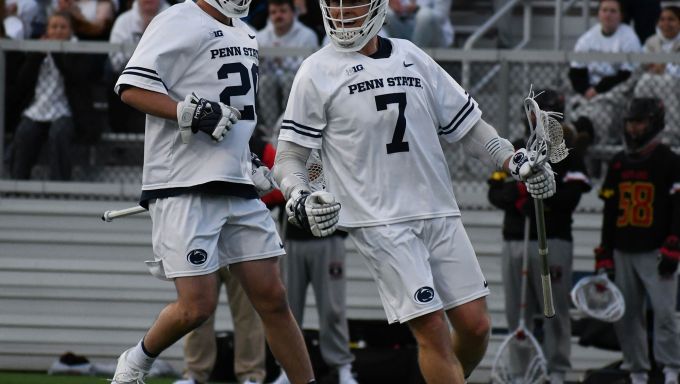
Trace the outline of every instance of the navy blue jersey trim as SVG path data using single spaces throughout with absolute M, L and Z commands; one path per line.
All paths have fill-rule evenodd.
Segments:
M 166 85 L 164 83 L 160 78 L 145 74 L 132 71 L 126 70 L 122 71 L 122 75 L 133 75 L 142 77 L 150 79 L 156 81 L 160 82 L 166 90 L 168 89 Z
M 458 120 L 460 116 L 468 107 L 472 102 L 471 100 L 471 96 L 469 95 L 466 103 L 457 113 L 450 123 L 443 127 L 439 128 L 440 132 L 442 133 L 454 124 Z
M 138 67 L 134 66 L 135 67 L 127 67 L 123 70 L 137 70 L 145 72 L 147 72 L 157 75 L 159 74 L 154 70 L 142 67 Z
M 285 125 L 285 123 L 288 123 L 300 128 L 315 132 L 319 132 L 323 131 L 321 129 L 317 129 L 307 126 L 300 124 L 292 120 L 284 120 L 282 121 Z
M 320 138 L 323 136 L 319 133 L 320 134 L 314 134 L 310 133 L 297 129 L 296 128 L 292 126 L 283 125 L 282 124 L 281 129 L 286 129 L 291 130 L 301 135 L 302 135 L 314 138 Z
M 466 112 L 458 122 L 449 130 L 443 130 L 440 134 L 444 135 L 445 134 L 449 134 L 453 132 L 459 127 L 461 123 L 465 121 L 468 115 L 474 110 L 475 106 L 473 103 Z

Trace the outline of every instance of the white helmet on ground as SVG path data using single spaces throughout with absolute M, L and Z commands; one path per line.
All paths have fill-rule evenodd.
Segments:
M 216 9 L 224 15 L 231 18 L 241 18 L 247 16 L 251 0 L 205 0 L 209 5 Z
M 326 32 L 335 48 L 341 52 L 350 52 L 359 50 L 372 38 L 377 35 L 384 22 L 387 10 L 388 0 L 319 0 Z M 364 7 L 367 12 L 361 12 Z M 345 24 L 351 24 L 346 27 Z
M 625 311 L 625 303 L 621 292 L 615 284 L 608 278 L 606 274 L 601 274 L 581 278 L 571 291 L 571 297 L 573 302 L 576 307 L 590 317 L 607 322 L 616 322 L 622 317 Z

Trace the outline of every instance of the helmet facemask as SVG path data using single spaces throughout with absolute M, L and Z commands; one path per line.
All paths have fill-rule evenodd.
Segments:
M 372 38 L 378 33 L 384 22 L 387 8 L 387 0 L 319 0 L 320 6 L 324 20 L 324 25 L 326 32 L 335 48 L 339 51 L 344 52 L 358 51 Z
M 247 16 L 251 0 L 205 0 L 205 2 L 212 6 L 224 15 L 231 18 L 241 18 Z

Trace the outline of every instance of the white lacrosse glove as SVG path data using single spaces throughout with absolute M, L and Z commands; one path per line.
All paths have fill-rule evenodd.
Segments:
M 341 207 L 340 203 L 336 202 L 334 195 L 325 191 L 317 191 L 310 194 L 308 191 L 301 191 L 289 199 L 286 205 L 286 212 L 290 223 L 308 231 L 317 237 L 323 237 L 328 236 L 335 232 L 339 218 L 339 212 Z
M 556 191 L 556 185 L 553 171 L 549 163 L 545 163 L 535 168 L 531 167 L 526 149 L 522 148 L 514 153 L 510 160 L 509 165 L 510 173 L 514 179 L 524 182 L 527 188 L 527 192 L 535 199 L 546 199 L 554 195 Z
M 237 109 L 217 101 L 210 101 L 199 97 L 194 93 L 186 96 L 185 100 L 177 104 L 177 116 L 182 142 L 186 144 L 191 141 L 191 135 L 201 131 L 211 136 L 212 139 L 218 142 L 222 141 L 231 128 L 240 118 L 240 114 Z
M 276 187 L 272 174 L 271 170 L 253 153 L 251 153 L 251 158 L 252 168 L 251 179 L 260 197 L 264 196 L 273 191 Z

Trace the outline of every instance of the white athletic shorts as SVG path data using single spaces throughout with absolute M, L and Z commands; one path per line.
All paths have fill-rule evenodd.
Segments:
M 444 217 L 431 219 L 417 220 L 385 225 L 347 229 L 358 250 L 364 257 L 370 272 L 377 284 L 382 303 L 389 323 L 399 322 L 403 323 L 420 316 L 442 309 L 447 310 L 488 295 L 489 290 L 472 246 L 464 228 L 460 217 Z
M 209 274 L 229 264 L 284 255 L 285 251 L 269 211 L 261 200 L 219 195 L 190 193 L 172 197 L 157 199 L 149 205 L 149 209 L 153 223 L 152 234 L 152 241 L 155 260 L 146 262 L 153 275 L 159 278 L 171 279 L 177 277 L 202 275 Z

